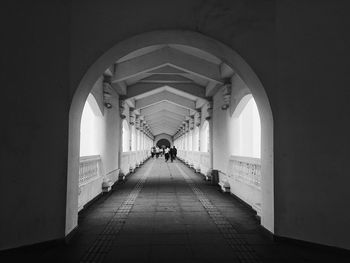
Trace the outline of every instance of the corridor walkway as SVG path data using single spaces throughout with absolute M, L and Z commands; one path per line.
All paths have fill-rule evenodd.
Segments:
M 163 158 L 148 161 L 130 177 L 126 183 L 118 186 L 113 192 L 103 196 L 80 215 L 78 232 L 68 246 L 58 246 L 17 251 L 4 253 L 0 259 L 1 262 L 13 262 L 17 259 L 39 262 L 193 262 L 298 262 L 348 262 L 345 255 L 337 255 L 337 260 L 331 253 L 289 244 L 272 242 L 262 234 L 254 213 L 230 195 L 219 193 L 218 188 L 204 181 L 200 175 L 196 174 L 179 161 L 172 163 L 165 163 Z

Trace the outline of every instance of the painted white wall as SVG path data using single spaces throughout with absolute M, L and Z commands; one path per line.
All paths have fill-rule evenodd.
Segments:
M 122 125 L 122 150 L 123 152 L 127 152 L 130 151 L 130 136 L 129 125 L 127 121 L 128 120 L 123 120 Z
M 229 112 L 228 110 L 222 110 L 221 106 L 223 103 L 221 92 L 218 92 L 213 99 L 213 115 L 212 119 L 213 121 L 213 125 L 215 128 L 213 131 L 213 169 L 215 169 L 224 172 L 222 173 L 227 173 L 228 161 L 230 154 L 230 145 L 229 141 L 231 136 L 230 135 L 229 123 L 230 119 Z
M 254 99 L 251 95 L 247 95 L 243 98 L 242 98 L 236 109 L 232 115 L 229 121 L 229 130 L 230 152 L 231 155 L 251 157 L 260 158 L 261 152 L 261 127 L 259 113 Z
M 190 130 L 188 134 L 188 149 L 189 151 L 193 151 L 193 130 Z
M 136 151 L 137 149 L 137 135 L 135 125 L 132 125 L 131 128 L 131 151 Z
M 193 151 L 199 151 L 199 142 L 200 144 L 199 137 L 200 134 L 199 127 L 196 126 L 193 131 Z
M 209 123 L 208 121 L 204 121 L 200 130 L 200 151 L 203 152 L 208 152 L 209 150 L 209 142 L 210 138 L 209 133 Z
M 136 149 L 139 150 L 141 149 L 141 144 L 140 131 L 138 130 L 136 130 L 136 137 L 137 145 Z
M 93 95 L 90 93 L 87 99 L 84 107 L 81 121 L 80 136 L 80 156 L 101 155 L 103 152 L 105 136 L 105 122 L 104 117 L 101 112 L 99 107 Z

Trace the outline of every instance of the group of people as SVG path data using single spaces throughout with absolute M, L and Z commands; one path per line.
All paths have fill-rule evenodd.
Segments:
M 169 159 L 170 157 L 171 162 L 176 159 L 177 151 L 176 147 L 174 146 L 170 148 L 168 147 L 159 148 L 158 146 L 153 146 L 151 149 L 151 154 L 152 158 L 156 157 L 157 158 L 164 155 L 166 163 Z

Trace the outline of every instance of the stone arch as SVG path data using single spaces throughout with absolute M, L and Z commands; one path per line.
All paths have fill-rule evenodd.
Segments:
M 157 145 L 158 141 L 162 140 L 163 139 L 167 139 L 165 140 L 169 141 L 170 145 L 174 144 L 173 143 L 173 140 L 171 136 L 167 134 L 161 134 L 157 135 L 154 139 L 154 145 Z
M 170 141 L 164 138 L 163 139 L 159 139 L 156 144 L 156 146 L 159 146 L 157 147 L 162 148 L 163 146 L 171 148 L 170 147 L 171 145 Z
M 78 186 L 79 152 L 80 136 L 79 132 L 81 116 L 86 99 L 96 81 L 104 72 L 107 68 L 120 58 L 138 49 L 149 46 L 167 44 L 176 44 L 185 45 L 197 48 L 207 52 L 219 58 L 232 68 L 240 77 L 247 86 L 253 95 L 259 110 L 262 125 L 261 130 L 262 143 L 261 148 L 263 204 L 262 225 L 267 229 L 273 233 L 274 231 L 274 191 L 273 168 L 273 119 L 272 112 L 268 98 L 264 88 L 259 79 L 252 69 L 239 54 L 227 46 L 213 39 L 196 32 L 175 30 L 167 30 L 163 31 L 154 31 L 134 36 L 118 43 L 98 58 L 96 62 L 90 66 L 86 73 L 81 80 L 75 92 L 71 105 L 69 113 L 68 165 L 67 178 L 66 217 L 65 231 L 66 235 L 72 231 L 77 225 L 78 213 L 77 206 Z

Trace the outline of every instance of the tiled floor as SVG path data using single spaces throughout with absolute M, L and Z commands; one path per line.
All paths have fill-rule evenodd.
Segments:
M 262 233 L 253 212 L 247 208 L 229 194 L 220 193 L 217 187 L 205 182 L 201 176 L 177 161 L 173 163 L 165 163 L 162 158 L 149 161 L 132 175 L 125 184 L 117 186 L 113 192 L 103 196 L 80 215 L 79 229 L 69 245 L 14 251 L 3 253 L 0 258 L 0 262 L 12 262 L 16 260 L 42 262 L 189 262 L 199 262 L 203 263 L 212 262 L 282 262 L 350 262 L 349 255 L 340 255 L 318 249 L 272 241 Z

